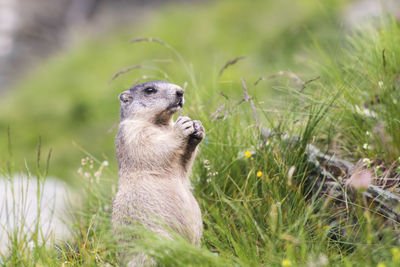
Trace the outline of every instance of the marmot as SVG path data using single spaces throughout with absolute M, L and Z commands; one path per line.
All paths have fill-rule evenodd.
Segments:
M 133 87 L 119 94 L 121 119 L 116 137 L 116 152 L 119 169 L 119 181 L 118 190 L 112 205 L 112 222 L 115 232 L 119 226 L 138 223 L 158 234 L 169 237 L 169 231 L 166 226 L 182 236 L 193 244 L 200 245 L 202 233 L 202 221 L 200 208 L 190 189 L 189 175 L 198 145 L 205 136 L 204 129 L 200 121 L 192 120 L 187 117 L 179 117 L 173 123 L 173 114 L 182 108 L 184 103 L 184 92 L 181 87 L 171 83 L 162 81 L 151 81 Z M 135 266 L 150 263 L 145 254 L 128 256 L 129 266 Z M 123 240 L 133 240 L 134 232 L 130 237 L 124 232 Z

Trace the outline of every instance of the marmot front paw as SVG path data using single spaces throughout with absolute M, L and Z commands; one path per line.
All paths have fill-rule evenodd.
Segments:
M 205 134 L 204 127 L 203 127 L 201 122 L 197 120 L 193 121 L 188 117 L 184 116 L 182 117 L 178 117 L 178 118 L 175 123 L 175 129 L 180 132 L 181 135 L 185 137 L 189 137 L 190 140 L 195 142 L 198 143 L 204 138 Z
M 197 139 L 199 143 L 205 136 L 205 131 L 203 126 L 201 122 L 197 120 L 194 120 L 193 123 L 194 132 L 190 135 L 190 138 Z
M 184 137 L 187 137 L 191 135 L 195 132 L 194 124 L 192 120 L 188 117 L 184 116 L 180 117 L 178 117 L 175 123 L 175 129 L 178 133 Z

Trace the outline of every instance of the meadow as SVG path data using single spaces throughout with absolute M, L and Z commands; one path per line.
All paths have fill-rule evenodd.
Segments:
M 250 4 L 242 1 L 224 1 L 191 5 L 168 5 L 157 11 L 143 15 L 128 27 L 105 34 L 91 36 L 51 59 L 25 77 L 2 97 L 0 107 L 0 173 L 10 179 L 17 173 L 27 173 L 43 184 L 48 176 L 58 177 L 76 189 L 83 198 L 76 203 L 71 203 L 71 239 L 56 242 L 49 240 L 47 245 L 38 241 L 42 231 L 38 228 L 31 234 L 11 233 L 11 252 L 1 255 L 0 264 L 7 266 L 113 266 L 119 264 L 119 247 L 110 229 L 110 204 L 117 185 L 117 170 L 114 153 L 115 124 L 118 120 L 118 94 L 136 83 L 147 80 L 166 80 L 184 86 L 186 102 L 182 114 L 202 121 L 208 135 L 201 145 L 192 173 L 194 192 L 203 213 L 204 234 L 201 248 L 194 247 L 178 237 L 174 240 L 162 240 L 147 232 L 135 244 L 134 250 L 146 251 L 162 266 L 396 266 L 400 263 L 398 220 L 382 213 L 376 205 L 364 197 L 367 187 L 376 185 L 397 196 L 397 185 L 400 172 L 400 110 L 399 105 L 400 23 L 389 15 L 357 27 L 344 24 L 342 15 L 345 1 L 287 1 L 254 1 Z M 352 175 L 333 172 L 311 158 L 310 145 L 327 155 L 333 155 L 371 173 L 372 180 L 365 186 L 350 188 L 347 184 Z M 334 199 L 322 186 L 327 171 L 332 173 L 345 199 Z M 391 213 L 397 214 L 398 207 L 394 200 Z

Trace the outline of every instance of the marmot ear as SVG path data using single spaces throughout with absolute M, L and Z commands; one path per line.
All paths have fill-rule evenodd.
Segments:
M 122 92 L 119 96 L 120 101 L 123 103 L 127 103 L 131 102 L 133 98 L 132 97 L 130 93 L 126 92 Z

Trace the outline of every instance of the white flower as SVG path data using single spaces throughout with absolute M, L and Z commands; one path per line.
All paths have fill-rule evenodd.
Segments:
M 371 160 L 367 158 L 363 158 L 362 162 L 367 165 L 369 166 L 371 164 Z
M 377 118 L 377 114 L 373 111 L 366 108 L 362 108 L 362 111 L 358 105 L 354 105 L 354 108 L 356 112 L 357 113 L 366 117 L 371 118 Z

